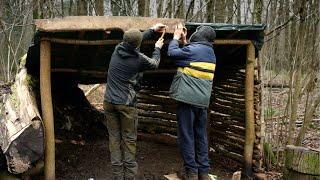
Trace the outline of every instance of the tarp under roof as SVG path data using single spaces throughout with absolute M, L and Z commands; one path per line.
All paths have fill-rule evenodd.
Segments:
M 194 31 L 196 27 L 203 25 L 210 26 L 214 28 L 217 33 L 217 38 L 215 39 L 245 39 L 253 41 L 254 44 L 259 51 L 262 48 L 264 36 L 264 31 L 266 27 L 265 25 L 261 24 L 250 25 L 242 24 L 232 24 L 212 23 L 200 23 L 186 22 L 185 25 L 189 31 Z
M 110 58 L 116 44 L 122 40 L 122 36 L 124 31 L 130 28 L 137 28 L 143 31 L 160 22 L 169 26 L 169 30 L 165 37 L 166 43 L 162 49 L 162 56 L 159 71 L 176 69 L 173 62 L 167 57 L 167 49 L 169 40 L 173 37 L 173 30 L 176 23 L 184 22 L 180 19 L 168 19 L 140 17 L 70 17 L 58 19 L 44 20 L 36 20 L 37 31 L 32 44 L 29 48 L 26 65 L 30 74 L 38 75 L 39 71 L 40 39 L 45 38 L 75 39 L 82 40 L 115 40 L 115 44 L 97 45 L 72 45 L 68 44 L 52 43 L 51 55 L 53 72 L 57 75 L 67 76 L 78 81 L 80 83 L 100 83 L 105 82 L 105 78 Z M 232 39 L 243 40 L 251 40 L 254 44 L 256 48 L 256 56 L 261 48 L 263 43 L 265 25 L 245 25 L 223 24 L 199 23 L 186 22 L 185 25 L 187 27 L 189 36 L 195 31 L 198 26 L 205 25 L 212 26 L 216 31 L 217 35 L 217 39 L 224 40 Z M 214 49 L 217 57 L 219 67 L 244 65 L 246 60 L 246 45 L 214 45 Z M 150 56 L 154 47 L 154 43 L 161 34 L 158 34 L 158 36 L 147 43 L 143 43 L 141 47 L 141 51 Z M 162 73 L 165 83 L 171 79 Z

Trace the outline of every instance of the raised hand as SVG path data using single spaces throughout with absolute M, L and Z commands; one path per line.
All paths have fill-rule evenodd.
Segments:
M 164 39 L 162 39 L 164 38 L 160 39 L 155 43 L 155 47 L 157 47 L 161 49 L 164 43 Z
M 167 26 L 161 23 L 158 23 L 154 25 L 151 29 L 152 29 L 156 32 L 163 32 Z

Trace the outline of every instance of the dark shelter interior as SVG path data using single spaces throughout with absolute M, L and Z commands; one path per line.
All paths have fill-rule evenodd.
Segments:
M 67 121 L 75 122 L 71 129 L 73 131 L 89 131 L 84 126 L 91 127 L 100 119 L 92 116 L 103 118 L 100 112 L 93 109 L 78 86 L 78 84 L 85 84 L 106 83 L 106 74 L 111 56 L 115 46 L 122 40 L 123 30 L 118 28 L 104 30 L 94 30 L 60 31 L 50 32 L 38 30 L 28 52 L 26 66 L 28 73 L 34 77 L 39 79 L 40 57 L 40 38 L 51 39 L 51 61 L 53 106 L 56 130 L 56 134 Z M 239 43 L 229 43 L 228 40 L 248 40 L 254 43 L 256 59 L 263 43 L 263 32 L 265 27 L 261 25 L 238 25 L 194 23 L 188 22 L 184 24 L 188 30 L 188 37 L 201 25 L 211 26 L 215 29 L 219 43 L 214 43 L 214 49 L 217 59 L 213 88 L 209 110 L 208 135 L 210 147 L 214 149 L 214 154 L 221 155 L 242 167 L 244 162 L 244 152 L 246 127 L 245 122 L 245 73 L 247 57 L 247 45 Z M 159 68 L 154 71 L 148 71 L 144 73 L 142 88 L 138 96 L 139 122 L 139 128 L 144 132 L 176 134 L 176 121 L 175 112 L 176 102 L 169 98 L 168 91 L 177 68 L 167 56 L 168 43 L 173 37 L 173 33 L 168 33 L 164 36 L 165 44 L 161 51 L 162 55 Z M 254 173 L 262 170 L 261 123 L 261 80 L 259 76 L 259 62 L 257 58 L 255 62 L 254 85 L 254 123 L 255 135 L 252 159 L 252 166 Z M 156 39 L 142 41 L 141 51 L 150 57 L 155 43 L 160 34 Z M 57 39 L 78 40 L 98 42 L 94 45 L 84 44 L 73 41 L 68 43 L 55 41 Z M 99 44 L 99 40 L 109 40 L 104 43 Z

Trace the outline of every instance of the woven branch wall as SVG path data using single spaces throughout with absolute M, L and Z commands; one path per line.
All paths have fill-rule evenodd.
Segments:
M 209 126 L 209 141 L 211 147 L 220 154 L 242 164 L 244 163 L 244 156 L 243 158 L 245 139 L 245 95 L 244 97 L 245 89 L 245 67 L 231 67 L 233 68 L 223 70 L 225 73 L 219 75 L 219 78 L 215 78 L 211 99 L 209 114 L 210 119 Z M 254 109 L 255 117 L 255 128 L 256 136 L 253 157 L 253 167 L 256 172 L 260 171 L 262 166 L 261 143 L 261 139 L 260 104 L 261 93 L 260 82 L 255 75 L 254 99 L 255 103 Z

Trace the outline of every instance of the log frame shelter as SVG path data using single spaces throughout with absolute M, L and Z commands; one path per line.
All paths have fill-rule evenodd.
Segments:
M 221 24 L 191 23 L 185 22 L 180 19 L 169 19 L 138 17 L 104 17 L 69 17 L 60 19 L 38 20 L 35 22 L 38 32 L 34 39 L 36 45 L 29 48 L 27 63 L 28 70 L 35 71 L 40 67 L 40 73 L 34 75 L 39 76 L 40 82 L 40 89 L 42 116 L 44 125 L 45 147 L 44 153 L 45 161 L 45 179 L 55 179 L 55 165 L 54 118 L 51 87 L 51 74 L 55 75 L 61 73 L 77 75 L 86 75 L 88 79 L 93 75 L 93 81 L 87 82 L 85 77 L 84 83 L 96 83 L 96 78 L 101 84 L 107 72 L 93 69 L 81 69 L 65 67 L 57 67 L 55 63 L 61 57 L 56 57 L 62 46 L 66 52 L 70 50 L 70 46 L 83 46 L 87 47 L 92 46 L 114 46 L 121 41 L 121 36 L 111 37 L 109 35 L 122 33 L 130 28 L 138 28 L 143 31 L 149 28 L 154 24 L 159 22 L 168 25 L 168 32 L 165 37 L 165 45 L 171 40 L 174 28 L 177 23 L 184 23 L 190 32 L 194 31 L 197 26 L 202 25 L 209 25 L 216 29 L 218 36 L 214 43 L 215 48 L 221 46 L 232 49 L 229 54 L 234 54 L 229 62 L 234 62 L 238 52 L 240 51 L 243 62 L 239 62 L 244 69 L 238 71 L 235 76 L 240 75 L 236 79 L 241 79 L 239 87 L 244 87 L 243 98 L 240 103 L 244 105 L 244 111 L 240 110 L 243 123 L 239 121 L 229 118 L 228 123 L 237 123 L 236 128 L 245 133 L 244 136 L 232 136 L 231 140 L 236 139 L 240 139 L 242 146 L 239 150 L 244 152 L 240 158 L 237 154 L 236 159 L 244 165 L 244 174 L 248 177 L 252 176 L 253 170 L 256 171 L 253 165 L 256 160 L 256 169 L 261 169 L 261 156 L 260 136 L 257 139 L 257 128 L 260 132 L 261 124 L 260 117 L 261 113 L 261 109 L 256 109 L 257 102 L 261 96 L 257 98 L 255 94 L 260 94 L 255 90 L 256 82 L 260 80 L 255 79 L 255 70 L 259 69 L 257 60 L 258 52 L 262 45 L 262 41 L 264 25 L 231 25 Z M 149 114 L 144 111 L 140 112 L 141 118 L 139 121 L 151 124 L 145 117 L 152 117 L 156 120 L 162 117 L 170 120 L 159 121 L 159 125 L 164 124 L 175 124 L 174 120 L 174 116 L 169 109 L 169 113 Z M 146 81 L 146 87 L 151 83 L 157 82 L 154 77 L 169 75 L 172 76 L 175 72 L 175 67 L 167 66 L 163 66 L 154 72 L 145 72 L 146 78 L 151 82 Z M 168 99 L 162 100 L 163 94 L 149 96 L 142 93 L 138 97 L 138 103 L 140 98 L 142 104 L 138 104 L 139 108 L 155 109 L 158 113 L 158 106 L 146 106 L 146 102 L 152 99 L 156 101 L 167 101 Z M 87 32 L 94 34 L 104 32 L 108 38 L 87 38 L 85 34 Z M 143 45 L 150 47 L 154 44 L 155 40 L 143 41 Z M 171 82 L 170 78 L 164 77 L 163 83 L 167 85 Z M 223 155 L 234 157 L 233 153 L 227 153 L 222 149 L 221 151 Z M 226 126 L 218 123 L 213 125 L 212 127 Z M 66 59 L 72 57 L 75 59 L 80 56 L 69 55 Z M 228 54 L 217 50 L 219 62 L 219 54 Z M 227 141 L 217 145 L 225 143 L 232 146 L 232 142 Z M 214 113 L 209 114 L 210 123 Z M 212 130 L 211 125 L 209 125 L 209 136 Z M 238 94 L 236 98 L 232 97 L 231 99 L 241 99 Z M 225 112 L 217 112 L 219 117 Z M 38 64 L 31 63 L 37 59 Z M 233 91 L 239 91 L 230 86 Z M 141 52 L 147 51 L 142 47 Z M 79 36 L 72 36 L 76 32 Z M 157 87 L 149 86 L 153 89 L 157 89 Z M 232 130 L 225 129 L 225 133 Z M 69 34 L 67 37 L 63 33 Z M 170 129 L 175 129 L 170 125 Z M 164 64 L 169 62 L 165 60 Z M 229 105 L 224 107 L 233 107 Z M 209 137 L 209 144 L 211 144 Z
M 108 44 L 108 41 L 89 41 L 58 39 L 54 39 L 42 38 L 40 41 L 40 89 L 42 113 L 44 125 L 45 145 L 45 151 L 44 155 L 45 159 L 44 164 L 44 169 L 45 179 L 51 180 L 55 178 L 55 145 L 54 122 L 51 87 L 51 43 L 53 42 L 76 45 L 104 45 Z M 134 19 L 120 16 L 118 17 L 69 17 L 62 20 L 57 19 L 49 20 L 40 20 L 36 21 L 36 26 L 39 31 L 51 32 L 72 31 L 83 30 L 81 31 L 90 30 L 102 30 L 106 31 L 109 29 L 113 29 L 118 28 L 125 31 L 131 28 L 136 28 L 142 30 L 146 30 L 156 23 L 161 22 L 167 25 L 168 27 L 167 31 L 172 33 L 174 30 L 174 26 L 178 23 L 183 23 L 183 21 L 178 19 L 176 20 L 167 20 L 161 19 L 140 17 Z M 83 23 L 83 21 L 87 21 L 89 23 Z M 114 41 L 110 42 L 114 44 Z

